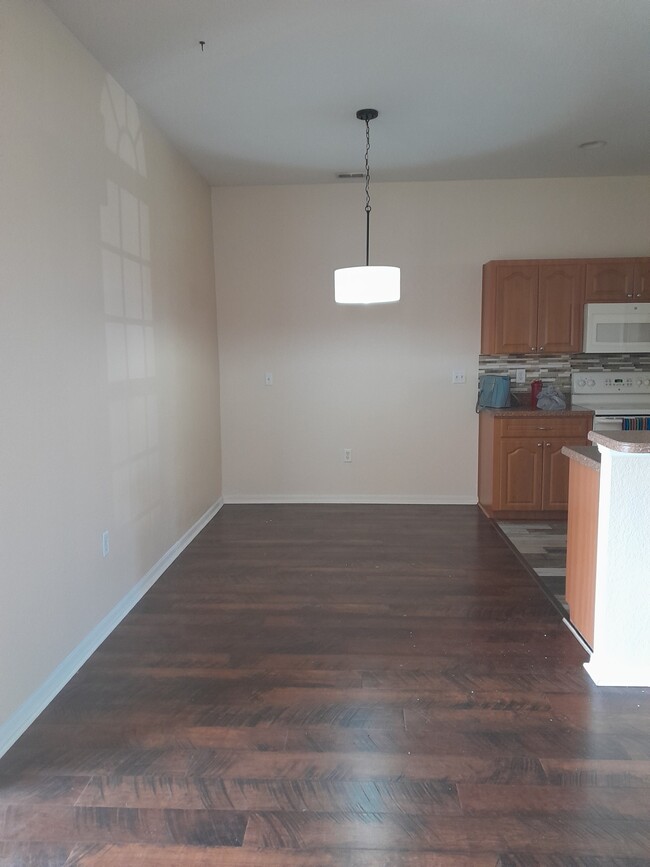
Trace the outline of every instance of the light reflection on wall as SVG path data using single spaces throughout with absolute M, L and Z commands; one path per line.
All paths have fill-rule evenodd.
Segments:
M 150 265 L 148 207 L 127 190 L 120 188 L 113 181 L 107 181 L 107 203 L 102 209 L 101 219 L 102 235 L 102 250 L 108 369 L 109 382 L 116 382 L 155 377 L 155 355 L 153 325 L 153 306 Z
M 137 105 L 134 101 L 112 77 L 107 75 L 100 102 L 100 109 L 104 119 L 105 137 L 106 146 L 126 164 L 143 177 L 146 177 L 146 165 L 143 140 Z
M 114 530 L 125 544 L 131 539 L 136 541 L 139 569 L 144 572 L 156 559 L 153 541 L 154 526 L 160 517 L 160 476 L 158 399 L 156 392 L 156 369 L 149 208 L 144 198 L 147 190 L 145 152 L 137 105 L 111 77 L 107 75 L 100 106 L 104 121 L 106 147 L 110 153 L 105 202 L 101 209 L 101 237 L 108 382 L 110 391 L 109 426 L 112 458 Z

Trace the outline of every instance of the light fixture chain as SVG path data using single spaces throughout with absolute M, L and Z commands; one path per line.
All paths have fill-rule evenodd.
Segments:
M 370 187 L 370 173 L 369 158 L 370 142 L 369 119 L 367 116 L 365 120 L 366 128 L 366 140 L 365 163 L 365 183 L 366 203 L 365 207 L 366 217 L 366 266 L 369 266 L 369 245 L 370 223 L 370 215 L 371 209 L 369 185 Z
M 369 159 L 370 141 L 369 120 L 366 118 L 366 140 L 365 163 L 365 182 L 366 204 L 365 209 L 367 212 L 371 212 L 370 195 L 369 189 L 370 183 L 370 172 Z
M 370 199 L 370 166 L 369 162 L 370 140 L 369 121 L 378 117 L 379 112 L 371 107 L 356 111 L 356 119 L 364 121 L 366 126 L 365 181 L 366 244 L 365 267 L 352 267 L 337 269 L 335 273 L 335 299 L 338 304 L 370 304 L 400 301 L 400 269 L 392 266 L 370 266 L 369 261 L 371 201 Z

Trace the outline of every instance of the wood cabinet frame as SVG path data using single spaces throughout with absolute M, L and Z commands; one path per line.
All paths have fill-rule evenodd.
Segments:
M 482 317 L 481 322 L 481 354 L 543 354 L 578 353 L 582 351 L 584 305 L 586 301 L 650 301 L 650 258 L 495 260 L 483 265 Z
M 599 470 L 590 468 L 574 460 L 570 460 L 569 493 L 571 506 L 568 516 L 567 534 L 566 599 L 569 606 L 570 620 L 589 646 L 593 648 L 594 640 L 594 624 L 597 540 L 600 474 Z
M 585 302 L 611 303 L 650 301 L 650 258 L 640 259 L 618 259 L 591 260 L 586 265 Z
M 490 518 L 560 518 L 566 516 L 569 482 L 569 460 L 560 452 L 564 445 L 587 445 L 587 434 L 592 426 L 592 414 L 587 412 L 553 417 L 535 412 L 508 416 L 506 412 L 480 412 L 479 424 L 479 505 Z

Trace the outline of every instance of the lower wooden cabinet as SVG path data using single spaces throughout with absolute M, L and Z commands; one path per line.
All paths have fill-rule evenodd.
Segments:
M 552 513 L 565 513 L 568 505 L 569 460 L 561 451 L 564 445 L 587 445 L 587 434 L 592 426 L 592 414 L 588 412 L 574 412 L 562 415 L 537 411 L 497 411 L 481 411 L 479 421 L 479 504 L 488 516 L 498 518 L 534 517 L 536 513 L 550 517 Z

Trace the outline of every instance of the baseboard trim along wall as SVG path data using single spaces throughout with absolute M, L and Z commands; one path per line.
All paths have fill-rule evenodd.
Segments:
M 44 682 L 0 728 L 0 757 L 6 753 L 28 727 L 56 696 L 86 661 L 187 546 L 219 511 L 225 502 L 220 498 L 196 522 L 159 560 L 56 668 Z
M 224 504 L 367 504 L 390 505 L 477 505 L 477 495 L 470 496 L 452 495 L 309 495 L 233 495 L 224 495 Z

